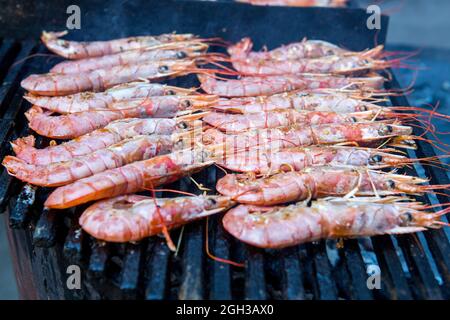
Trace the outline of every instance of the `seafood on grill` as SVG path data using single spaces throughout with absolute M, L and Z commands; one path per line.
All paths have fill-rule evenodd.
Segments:
M 117 39 L 106 41 L 100 41 L 82 42 L 65 40 L 60 38 L 67 34 L 67 31 L 59 32 L 46 32 L 44 31 L 41 36 L 41 40 L 49 50 L 63 57 L 70 59 L 78 59 L 91 57 L 95 57 L 113 54 L 130 50 L 150 48 L 157 48 L 162 45 L 175 42 L 192 40 L 196 37 L 191 34 L 163 34 L 156 36 L 142 36 Z
M 243 77 L 239 79 L 219 80 L 214 76 L 209 74 L 198 74 L 202 89 L 209 94 L 218 95 L 224 97 L 248 97 L 268 95 L 295 90 L 313 90 L 322 88 L 364 90 L 372 91 L 381 89 L 384 83 L 385 79 L 378 75 L 369 74 L 365 77 L 350 77 L 320 74 L 307 74 L 295 75 L 291 74 L 279 75 L 253 76 Z
M 324 7 L 344 7 L 349 0 L 238 0 L 236 1 L 241 2 L 248 3 L 254 5 L 262 5 L 283 6 L 306 7 L 311 7 L 315 6 Z
M 254 130 L 235 134 L 225 134 L 219 130 L 212 128 L 206 130 L 203 135 L 203 142 L 208 145 L 221 145 L 222 149 L 232 152 L 238 152 L 257 147 L 269 149 L 275 151 L 283 148 L 296 147 L 303 147 L 315 145 L 344 144 L 356 144 L 360 146 L 365 146 L 383 143 L 386 139 L 390 139 L 389 146 L 398 146 L 406 148 L 415 148 L 412 135 L 412 127 L 400 125 L 396 122 L 392 123 L 380 121 L 374 122 L 361 122 L 346 124 L 304 125 L 297 124 L 290 126 L 274 128 Z
M 98 150 L 103 149 L 120 142 L 120 141 L 140 135 L 169 135 L 175 132 L 179 129 L 179 124 L 175 119 L 159 118 L 151 118 L 143 119 L 131 118 L 111 122 L 106 127 L 96 130 L 72 140 L 57 145 L 53 144 L 43 149 L 34 148 L 35 140 L 34 136 L 29 136 L 17 139 L 11 143 L 13 150 L 18 158 L 29 164 L 44 166 L 54 162 L 58 162 L 67 161 L 73 158 L 89 154 Z
M 349 146 L 340 146 L 333 145 L 329 146 L 296 147 L 274 150 L 263 148 L 228 154 L 224 157 L 217 160 L 217 164 L 230 170 L 237 172 L 250 173 L 254 175 L 266 175 L 289 171 L 299 171 L 308 167 L 319 166 L 364 167 L 370 169 L 393 168 L 403 166 L 412 162 L 409 159 L 402 155 L 395 154 L 393 149 L 387 149 L 365 148 Z
M 187 42 L 178 42 L 165 44 L 160 46 L 122 52 L 105 56 L 89 58 L 78 60 L 63 61 L 54 66 L 50 71 L 52 73 L 68 73 L 73 74 L 122 65 L 144 63 L 156 60 L 174 60 L 198 57 L 208 49 L 208 45 L 199 41 L 191 41 Z
M 28 164 L 24 161 L 16 157 L 10 156 L 5 157 L 2 163 L 6 168 L 9 174 L 21 180 L 38 186 L 51 187 L 61 186 L 106 170 L 120 167 L 133 162 L 148 159 L 158 155 L 167 153 L 174 150 L 174 142 L 169 135 L 146 135 L 127 139 L 106 148 L 97 150 L 91 153 L 81 156 L 75 157 L 67 161 L 51 163 L 47 165 L 40 165 Z
M 234 68 L 243 74 L 256 75 L 278 75 L 304 73 L 331 74 L 340 74 L 345 75 L 358 74 L 362 74 L 370 71 L 383 70 L 388 68 L 395 64 L 397 60 L 390 61 L 379 58 L 383 50 L 383 46 L 379 46 L 375 48 L 359 54 L 345 55 L 340 56 L 334 55 L 311 59 L 287 60 L 283 61 L 267 59 L 253 59 L 249 58 L 239 59 L 233 59 L 232 62 Z
M 28 110 L 25 114 L 29 122 L 29 127 L 40 135 L 56 139 L 68 139 L 75 138 L 88 133 L 105 126 L 109 123 L 116 120 L 130 118 L 168 118 L 186 116 L 193 113 L 195 109 L 210 104 L 210 98 L 202 95 L 195 96 L 168 96 L 144 98 L 122 101 L 112 104 L 108 110 L 93 110 L 55 116 L 39 107 L 34 106 Z
M 83 92 L 65 96 L 41 96 L 28 93 L 23 97 L 32 104 L 45 109 L 63 114 L 68 113 L 73 113 L 92 110 L 108 110 L 113 103 L 139 98 L 148 98 L 156 96 L 177 95 L 191 95 L 195 93 L 195 89 L 189 89 L 177 87 L 156 83 L 151 83 L 148 81 L 136 81 L 122 84 L 113 87 L 103 92 Z
M 240 174 L 227 174 L 217 182 L 216 188 L 218 192 L 240 203 L 265 206 L 280 204 L 309 199 L 314 199 L 331 196 L 340 196 L 344 197 L 355 196 L 380 196 L 400 194 L 421 194 L 429 190 L 448 188 L 448 186 L 430 185 L 423 185 L 427 180 L 412 176 L 389 173 L 361 168 L 311 167 L 303 170 L 279 173 L 269 177 L 255 178 L 250 175 Z
M 206 114 L 202 120 L 211 126 L 229 134 L 244 132 L 249 130 L 270 128 L 283 127 L 298 124 L 310 125 L 333 124 L 333 123 L 340 124 L 372 121 L 377 119 L 405 117 L 401 114 L 378 111 L 380 112 L 368 111 L 355 112 L 345 114 L 341 113 L 320 111 L 299 111 L 291 109 L 284 110 L 278 110 L 264 111 L 259 113 L 241 114 L 229 114 L 221 112 L 211 112 Z
M 330 56 L 348 56 L 354 54 L 361 54 L 358 52 L 353 52 L 342 48 L 332 43 L 320 40 L 310 40 L 304 39 L 300 42 L 296 42 L 286 45 L 277 48 L 269 51 L 260 51 L 258 52 L 252 51 L 253 43 L 250 38 L 247 37 L 242 39 L 234 45 L 229 46 L 227 50 L 230 56 L 232 61 L 237 60 L 242 60 L 246 59 L 255 61 L 258 60 L 263 60 L 284 61 L 289 60 L 312 59 Z
M 150 189 L 179 180 L 181 178 L 199 171 L 214 163 L 213 155 L 204 148 L 192 148 L 173 152 L 166 155 L 160 155 L 147 160 L 134 162 L 118 168 L 107 170 L 58 188 L 51 193 L 44 204 L 47 208 L 62 209 L 72 207 L 95 200 L 103 199 Z
M 281 248 L 319 240 L 322 239 L 363 237 L 387 234 L 402 234 L 423 231 L 430 228 L 438 228 L 448 224 L 439 220 L 442 215 L 448 212 L 448 208 L 438 212 L 432 212 L 428 205 L 401 198 L 390 197 L 372 199 L 366 198 L 350 200 L 340 198 L 316 200 L 309 207 L 304 201 L 285 207 L 261 207 L 249 205 L 241 205 L 228 211 L 223 218 L 223 226 L 228 232 L 241 241 L 256 247 L 267 248 Z
M 128 65 L 122 65 L 80 73 L 72 74 L 49 73 L 45 74 L 33 74 L 22 80 L 21 85 L 22 87 L 33 94 L 39 95 L 56 96 L 67 95 L 87 91 L 103 91 L 116 85 L 138 80 L 143 79 L 154 81 L 166 78 L 190 73 L 195 67 L 195 60 L 183 59 L 185 60 L 172 60 L 152 61 L 144 63 Z
M 306 91 L 294 91 L 281 93 L 268 96 L 248 97 L 243 97 L 226 99 L 222 98 L 210 107 L 220 111 L 231 113 L 239 113 L 243 114 L 250 113 L 257 113 L 283 109 L 291 109 L 299 111 L 318 111 L 344 113 L 367 111 L 379 112 L 384 108 L 374 103 L 386 101 L 381 93 L 378 97 L 373 93 L 360 93 L 351 91 L 347 92 L 338 90 L 322 89 L 324 90 Z
M 113 242 L 124 242 L 141 240 L 146 237 L 156 235 L 163 232 L 163 228 L 170 229 L 181 226 L 194 220 L 200 219 L 225 210 L 226 210 L 235 204 L 228 197 L 216 196 L 196 196 L 161 199 L 144 196 L 134 195 L 125 195 L 114 198 L 103 200 L 95 203 L 84 211 L 79 220 L 80 224 L 85 231 L 94 237 L 101 240 Z

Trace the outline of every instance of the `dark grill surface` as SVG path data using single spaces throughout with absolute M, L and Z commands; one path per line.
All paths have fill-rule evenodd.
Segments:
M 43 188 L 34 189 L 9 176 L 2 166 L 0 177 L 0 205 L 11 228 L 8 235 L 15 248 L 16 272 L 23 274 L 18 286 L 28 291 L 28 298 L 73 299 L 89 298 L 96 299 L 139 298 L 150 299 L 450 299 L 450 252 L 448 235 L 444 229 L 410 235 L 374 237 L 339 241 L 331 240 L 297 246 L 282 250 L 261 250 L 239 243 L 222 229 L 220 214 L 192 224 L 171 233 L 175 243 L 180 243 L 177 253 L 170 252 L 163 238 L 156 236 L 137 243 L 120 244 L 102 243 L 82 232 L 77 221 L 85 206 L 63 211 L 47 211 L 41 206 L 49 191 Z M 11 152 L 8 143 L 18 137 L 30 134 L 23 114 L 30 104 L 22 99 L 24 92 L 18 84 L 27 74 L 47 72 L 56 59 L 47 57 L 26 58 L 34 54 L 48 53 L 43 46 L 33 42 L 2 39 L 0 50 L 0 95 L 1 113 L 0 140 L 2 144 L 1 157 Z M 407 169 L 406 173 L 430 177 L 433 184 L 449 184 L 446 172 L 435 168 L 415 165 L 413 169 Z M 66 267 L 74 263 L 82 268 L 82 290 L 67 290 L 66 285 Z M 369 265 L 377 265 L 381 270 L 381 290 L 369 290 L 366 285 L 367 275 L 366 270 Z M 223 175 L 222 171 L 212 167 L 194 176 L 195 180 L 212 188 L 216 180 Z M 208 257 L 205 248 L 207 230 L 210 253 L 221 258 L 245 263 L 245 269 L 214 261 Z M 418 141 L 419 149 L 415 152 L 409 152 L 410 158 L 433 156 L 432 146 Z M 167 187 L 200 193 L 188 178 Z M 448 197 L 441 195 L 431 195 L 420 199 L 432 203 L 449 201 Z M 393 105 L 408 105 L 406 97 L 392 97 Z M 46 139 L 37 138 L 37 146 L 45 146 L 50 142 Z M 176 79 L 173 83 L 183 85 L 193 79 Z M 172 192 L 157 196 L 176 196 Z M 398 87 L 394 79 L 389 86 Z M 420 135 L 420 128 L 414 133 Z

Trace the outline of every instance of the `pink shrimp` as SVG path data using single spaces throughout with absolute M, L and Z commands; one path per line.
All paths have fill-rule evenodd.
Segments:
M 215 129 L 207 129 L 203 135 L 203 142 L 208 145 L 219 145 L 227 154 L 235 152 L 250 151 L 258 147 L 264 149 L 270 149 L 274 151 L 284 148 L 317 145 L 323 145 L 343 143 L 361 144 L 364 145 L 378 143 L 389 138 L 394 138 L 396 145 L 400 146 L 402 142 L 409 143 L 411 139 L 412 128 L 408 126 L 404 126 L 383 122 L 359 122 L 361 123 L 315 125 L 311 126 L 303 125 L 298 125 L 276 128 L 254 130 L 234 135 L 227 135 Z
M 53 96 L 67 95 L 87 91 L 101 91 L 119 84 L 135 81 L 140 79 L 157 80 L 184 74 L 189 73 L 187 70 L 192 69 L 195 65 L 195 60 L 179 60 L 175 61 L 166 60 L 162 61 L 153 61 L 145 63 L 129 65 L 123 65 L 81 73 L 73 74 L 55 74 L 51 73 L 43 74 L 33 74 L 22 80 L 21 85 L 23 88 L 34 94 L 40 95 Z
M 384 46 L 379 46 L 371 50 L 364 52 L 359 55 L 341 56 L 329 56 L 312 59 L 305 59 L 285 61 L 269 60 L 253 60 L 248 58 L 241 60 L 232 60 L 233 67 L 241 73 L 253 75 L 257 74 L 262 75 L 281 75 L 288 74 L 309 73 L 342 75 L 361 74 L 365 73 L 369 71 L 382 70 L 389 68 L 393 62 L 377 59 L 381 54 Z
M 386 100 L 381 97 L 377 97 L 372 94 L 359 94 L 355 92 L 344 92 L 329 90 L 323 90 L 319 91 L 312 91 L 308 92 L 302 91 L 296 91 L 288 92 L 267 96 L 234 98 L 228 99 L 222 98 L 215 104 L 211 105 L 212 108 L 222 111 L 236 113 L 256 113 L 270 111 L 280 109 L 292 109 L 300 111 L 320 111 L 329 112 L 348 113 L 372 110 L 373 111 L 381 111 L 382 107 L 375 104 L 377 102 L 382 102 Z
M 164 34 L 157 36 L 143 36 L 126 38 L 104 41 L 81 42 L 64 40 L 59 38 L 67 34 L 67 31 L 59 32 L 47 32 L 43 31 L 41 38 L 42 41 L 49 50 L 63 57 L 70 59 L 77 59 L 102 56 L 130 50 L 157 47 L 168 43 L 180 41 L 186 41 L 195 38 L 195 36 L 191 34 Z
M 219 165 L 233 171 L 250 173 L 258 175 L 273 174 L 286 171 L 299 171 L 311 166 L 336 166 L 365 167 L 372 169 L 389 168 L 403 166 L 411 163 L 406 157 L 391 153 L 396 150 L 383 149 L 363 148 L 343 146 L 313 146 L 305 148 L 300 147 L 277 150 L 269 150 L 259 149 L 228 154 L 216 161 Z
M 197 41 L 191 41 L 189 42 L 178 42 L 165 44 L 160 46 L 128 51 L 123 52 L 99 57 L 95 57 L 72 61 L 64 61 L 54 66 L 50 71 L 52 73 L 61 73 L 72 74 L 92 71 L 98 69 L 103 69 L 120 65 L 146 63 L 155 60 L 173 60 L 198 57 L 207 50 L 208 46 L 207 44 Z
M 282 6 L 305 7 L 311 7 L 315 6 L 324 7 L 344 7 L 349 0 L 238 0 L 236 1 L 241 2 L 248 3 L 254 5 Z
M 267 112 L 244 114 L 230 114 L 219 112 L 210 112 L 203 117 L 203 121 L 215 128 L 230 134 L 242 132 L 255 129 L 273 128 L 297 124 L 314 125 L 338 123 L 340 124 L 347 123 L 362 122 L 372 120 L 379 118 L 385 118 L 387 114 L 377 113 L 371 111 L 357 112 L 345 114 L 333 112 L 313 111 L 297 111 L 290 108 L 285 110 L 274 110 Z M 390 117 L 395 118 L 395 113 L 391 113 Z
M 43 149 L 36 149 L 34 146 L 35 138 L 31 136 L 20 138 L 11 143 L 12 147 L 18 158 L 30 164 L 44 166 L 54 162 L 67 161 L 75 157 L 86 155 L 101 149 L 108 147 L 125 139 L 140 135 L 150 135 L 155 134 L 166 135 L 174 133 L 177 129 L 177 121 L 172 119 L 127 119 L 119 120 L 109 123 L 106 127 L 99 129 L 70 141 L 57 145 L 52 145 Z
M 72 113 L 93 110 L 101 110 L 108 109 L 113 103 L 138 98 L 148 98 L 156 96 L 175 95 L 189 95 L 194 94 L 195 89 L 188 89 L 164 85 L 164 84 L 146 82 L 144 81 L 136 81 L 115 86 L 103 92 L 83 92 L 66 96 L 57 96 L 53 97 L 45 96 L 39 96 L 28 93 L 23 97 L 28 101 L 34 105 L 59 113 Z
M 243 38 L 242 40 L 227 48 L 232 60 L 241 60 L 245 59 L 254 60 L 267 60 L 284 61 L 288 60 L 311 59 L 335 55 L 340 55 L 338 56 L 356 54 L 356 52 L 352 52 L 339 47 L 331 43 L 319 40 L 310 40 L 304 39 L 300 42 L 293 43 L 279 47 L 270 51 L 262 51 L 258 52 L 252 51 L 253 45 L 251 38 Z
M 110 110 L 94 110 L 57 116 L 53 116 L 48 112 L 44 112 L 40 107 L 34 106 L 29 110 L 25 114 L 29 122 L 29 127 L 40 135 L 57 139 L 71 139 L 88 133 L 105 126 L 112 121 L 127 118 L 146 118 L 150 117 L 159 118 L 169 118 L 181 115 L 180 111 L 188 111 L 191 107 L 204 106 L 210 102 L 204 100 L 202 96 L 167 96 L 161 97 L 143 98 L 115 103 L 112 105 Z
M 213 163 L 210 157 L 210 153 L 205 150 L 189 149 L 173 152 L 166 155 L 162 155 L 146 160 L 136 162 L 117 168 L 101 172 L 89 177 L 81 179 L 68 185 L 57 188 L 48 197 L 44 205 L 49 208 L 62 209 L 75 206 L 95 200 L 113 197 L 120 195 L 138 192 L 147 189 L 152 189 L 161 185 L 173 182 L 183 177 L 198 171 Z
M 302 90 L 311 90 L 323 88 L 332 88 L 339 89 L 343 88 L 350 89 L 359 89 L 363 90 L 370 89 L 380 89 L 384 82 L 384 78 L 380 76 L 375 76 L 356 78 L 338 76 L 314 74 L 291 75 L 273 76 L 245 77 L 238 80 L 233 79 L 224 81 L 215 79 L 212 75 L 200 74 L 198 76 L 201 83 L 201 87 L 205 92 L 225 97 L 239 97 L 269 95 L 289 91 L 301 89 Z
M 156 235 L 163 232 L 163 228 L 171 229 L 185 224 L 194 220 L 200 219 L 225 210 L 229 208 L 234 204 L 229 198 L 220 196 L 203 196 L 160 199 L 136 195 L 126 195 L 100 201 L 92 205 L 84 211 L 80 218 L 80 224 L 85 231 L 94 237 L 101 240 L 113 242 L 120 242 L 137 241 L 150 236 Z
M 218 192 L 229 197 L 240 203 L 265 206 L 280 204 L 309 199 L 315 199 L 330 196 L 342 196 L 351 195 L 366 196 L 391 195 L 403 193 L 414 194 L 419 194 L 428 190 L 443 189 L 439 186 L 420 186 L 416 185 L 428 181 L 415 177 L 354 168 L 340 168 L 314 167 L 298 171 L 294 171 L 276 174 L 270 177 L 256 179 L 248 175 L 228 174 L 218 181 L 216 187 Z
M 159 154 L 169 153 L 175 146 L 170 136 L 163 136 L 154 135 L 150 136 L 137 136 L 133 138 L 124 140 L 107 148 L 97 150 L 92 153 L 83 156 L 75 157 L 67 161 L 53 163 L 46 165 L 38 165 L 28 164 L 24 161 L 16 157 L 8 156 L 4 158 L 3 163 L 9 174 L 21 180 L 35 185 L 49 187 L 61 186 L 103 171 L 123 166 L 130 163 L 151 158 Z
M 385 234 L 399 234 L 423 231 L 429 228 L 439 228 L 447 224 L 438 220 L 440 216 L 446 213 L 447 209 L 437 212 L 427 212 L 429 206 L 416 202 L 402 202 L 396 201 L 391 198 L 363 199 L 352 201 L 344 201 L 340 199 L 314 201 L 310 207 L 302 202 L 285 207 L 259 207 L 242 205 L 228 211 L 223 218 L 223 226 L 228 232 L 241 241 L 251 245 L 263 248 L 281 248 L 329 238 L 356 237 L 364 237 Z

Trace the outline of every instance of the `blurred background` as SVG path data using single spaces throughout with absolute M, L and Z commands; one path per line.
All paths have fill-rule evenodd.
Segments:
M 410 98 L 410 103 L 414 105 L 433 104 L 440 100 L 441 104 L 440 112 L 450 114 L 449 106 L 450 80 L 450 0 L 405 0 L 371 1 L 362 0 L 357 2 L 364 8 L 371 4 L 379 4 L 383 12 L 391 16 L 387 39 L 388 49 L 419 50 L 418 56 L 414 58 L 418 62 L 421 69 L 415 87 L 415 91 Z M 0 216 L 0 299 L 17 299 L 18 297 L 5 231 L 5 216 Z M 414 70 L 403 70 L 397 72 L 402 83 L 407 84 L 412 78 Z M 76 4 L 77 0 L 72 2 Z

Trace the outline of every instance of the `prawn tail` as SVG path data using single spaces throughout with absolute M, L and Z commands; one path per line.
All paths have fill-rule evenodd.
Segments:
M 11 143 L 12 148 L 15 153 L 15 154 L 19 154 L 23 152 L 25 150 L 32 148 L 34 149 L 36 138 L 32 135 L 30 135 L 25 137 L 19 138 L 17 139 L 12 142 Z

